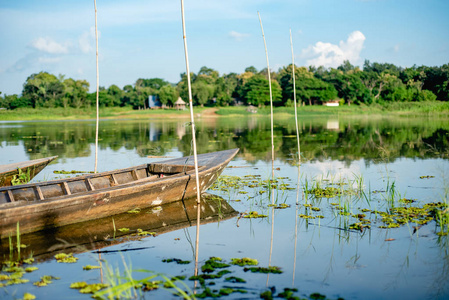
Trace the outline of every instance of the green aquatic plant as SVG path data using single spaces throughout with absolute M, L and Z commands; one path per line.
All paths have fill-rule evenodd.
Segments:
M 101 267 L 99 266 L 85 265 L 87 266 L 83 266 L 83 270 L 87 270 L 85 271 L 96 269 L 101 269 Z
M 25 272 L 30 273 L 39 269 L 39 268 L 34 266 L 30 266 L 30 267 L 25 268 Z
M 59 253 L 54 256 L 58 263 L 73 263 L 77 262 L 78 258 L 73 256 L 73 253 L 66 254 L 64 253 Z
M 115 270 L 111 268 L 107 262 L 104 263 L 103 271 L 104 271 L 107 286 L 98 291 L 94 292 L 93 297 L 97 299 L 124 299 L 137 298 L 143 292 L 150 291 L 161 287 L 165 288 L 169 286 L 168 290 L 172 291 L 172 293 L 184 298 L 185 299 L 192 299 L 192 293 L 186 284 L 182 280 L 178 279 L 173 280 L 162 274 L 147 270 L 142 269 L 134 270 L 123 261 L 125 269 L 123 276 L 118 267 Z M 151 274 L 143 279 L 133 279 L 133 272 L 146 273 Z M 183 288 L 178 287 L 179 282 Z M 161 280 L 155 280 L 159 278 Z
M 156 232 L 152 232 L 141 230 L 143 229 L 138 228 L 137 231 L 137 235 L 140 236 L 155 236 L 157 235 Z
M 191 261 L 178 259 L 176 258 L 171 258 L 167 259 L 163 259 L 162 262 L 168 263 L 175 262 L 177 264 L 190 264 Z
M 222 264 L 222 259 L 218 257 L 210 257 L 204 264 L 201 268 L 202 272 L 207 273 L 211 273 L 215 271 L 215 269 L 220 268 L 226 268 L 230 266 L 229 264 L 223 263 Z
M 28 183 L 31 179 L 31 172 L 30 168 L 27 168 L 27 170 L 25 172 L 21 170 L 23 169 L 18 168 L 18 174 L 13 176 L 12 180 L 11 178 L 11 183 L 14 187 L 14 185 L 19 185 Z
M 248 213 L 243 214 L 243 218 L 265 218 L 269 216 L 267 215 L 259 214 L 259 213 L 255 211 L 251 211 Z
M 36 296 L 30 293 L 24 293 L 24 295 L 22 299 L 25 300 L 31 300 L 36 299 Z
M 74 289 L 78 289 L 82 294 L 93 294 L 103 289 L 109 287 L 107 286 L 109 285 L 100 283 L 88 284 L 85 282 L 75 282 L 70 285 L 70 288 Z
M 257 259 L 253 259 L 246 257 L 242 258 L 231 258 L 231 264 L 234 265 L 242 266 L 249 265 L 258 265 L 258 263 Z
M 43 286 L 47 286 L 49 284 L 53 282 L 53 280 L 58 280 L 61 278 L 49 275 L 43 275 L 45 276 L 41 276 L 40 280 L 36 282 L 33 283 L 33 285 L 41 287 Z
M 243 279 L 238 277 L 233 276 L 225 278 L 225 282 L 238 283 L 246 283 L 246 280 Z
M 252 267 L 244 268 L 245 273 L 246 272 L 249 271 L 253 273 L 268 273 L 281 274 L 282 272 L 281 268 L 276 266 L 271 266 L 267 267 Z

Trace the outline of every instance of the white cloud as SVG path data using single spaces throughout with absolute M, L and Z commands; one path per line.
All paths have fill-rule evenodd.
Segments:
M 241 41 L 246 38 L 250 36 L 249 34 L 241 33 L 234 31 L 230 31 L 232 32 L 229 32 L 228 36 L 236 40 L 237 41 Z
M 89 53 L 94 51 L 95 43 L 95 28 L 96 27 L 92 26 L 89 31 L 86 31 L 79 37 L 78 42 L 80 49 L 83 53 Z M 100 37 L 100 32 L 98 32 L 98 36 Z
M 321 42 L 317 42 L 314 46 L 310 46 L 302 51 L 301 57 L 308 58 L 305 64 L 309 66 L 311 65 L 316 66 L 333 67 L 335 68 L 342 64 L 346 59 L 353 64 L 357 64 L 360 59 L 360 53 L 363 48 L 363 45 L 366 38 L 361 31 L 354 31 L 348 37 L 347 41 L 340 41 L 339 45 L 335 45 L 330 43 Z
M 400 46 L 401 45 L 397 44 L 393 47 L 393 51 L 396 53 L 399 52 L 400 48 Z
M 48 37 L 39 37 L 31 42 L 31 47 L 43 52 L 51 54 L 64 54 L 68 53 L 69 43 L 61 44 L 55 41 Z
M 59 63 L 61 61 L 61 57 L 39 57 L 37 61 L 38 63 L 43 64 L 50 64 Z

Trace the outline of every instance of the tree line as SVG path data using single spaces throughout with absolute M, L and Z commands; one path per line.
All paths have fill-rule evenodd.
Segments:
M 323 104 L 329 101 L 338 101 L 342 104 L 382 104 L 390 102 L 449 100 L 449 63 L 438 67 L 416 66 L 404 68 L 387 63 L 379 63 L 366 60 L 362 68 L 352 65 L 348 60 L 336 68 L 313 67 L 295 67 L 296 95 L 298 103 L 305 105 Z M 262 107 L 270 104 L 267 68 L 259 71 L 253 66 L 246 68 L 242 74 L 232 73 L 219 75 L 219 71 L 203 66 L 197 74 L 191 73 L 193 104 L 202 106 L 207 105 L 223 106 L 244 104 Z M 56 76 L 43 71 L 29 76 L 24 84 L 21 95 L 0 95 L 0 107 L 11 109 L 26 107 L 38 108 L 45 107 L 65 107 L 82 108 L 95 106 L 96 92 L 89 94 L 89 83 L 85 80 L 75 80 L 62 75 Z M 184 101 L 188 101 L 187 80 L 186 73 L 181 73 L 179 83 L 173 84 L 159 78 L 139 79 L 132 85 L 125 85 L 122 89 L 116 85 L 112 85 L 107 88 L 100 87 L 99 102 L 102 107 L 129 106 L 135 109 L 148 108 L 148 95 L 156 95 L 162 104 L 171 107 L 180 96 Z M 293 106 L 292 64 L 271 73 L 272 100 L 275 106 Z

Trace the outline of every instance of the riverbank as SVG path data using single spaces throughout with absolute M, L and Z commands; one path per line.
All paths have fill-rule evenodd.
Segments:
M 414 102 L 394 103 L 386 105 L 359 105 L 332 107 L 321 106 L 317 105 L 313 106 L 303 106 L 298 108 L 298 115 L 303 116 L 362 115 L 396 115 L 419 116 L 431 115 L 436 117 L 449 118 L 449 102 L 433 101 L 435 102 Z M 25 108 L 21 109 L 0 111 L 0 121 L 20 121 L 43 120 L 90 120 L 96 118 L 96 113 L 94 108 L 84 108 L 80 109 L 70 108 L 44 108 L 38 109 Z M 116 107 L 112 108 L 100 108 L 100 119 L 154 119 L 181 118 L 190 119 L 190 114 L 189 110 L 180 111 L 171 109 L 143 110 L 136 110 L 126 107 Z M 247 111 L 247 107 L 239 106 L 241 107 L 194 107 L 195 118 L 206 118 L 240 116 L 264 116 L 270 114 L 270 107 L 258 108 L 256 113 Z M 275 107 L 274 114 L 280 116 L 289 116 L 294 115 L 294 107 Z

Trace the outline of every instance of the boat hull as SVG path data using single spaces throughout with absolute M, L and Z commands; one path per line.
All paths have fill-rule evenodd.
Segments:
M 156 206 L 190 198 L 196 196 L 196 179 L 193 167 L 193 158 L 189 157 L 150 164 L 145 169 L 153 171 L 150 176 L 103 188 L 95 188 L 96 180 L 104 182 L 106 177 L 115 172 L 108 172 L 85 176 L 65 181 L 61 180 L 36 185 L 26 185 L 0 189 L 0 212 L 0 237 L 15 235 L 19 223 L 20 233 L 27 233 L 105 217 L 129 211 Z M 198 155 L 200 191 L 202 193 L 208 189 L 218 177 L 232 158 L 236 155 L 238 149 Z M 72 192 L 76 183 L 83 182 L 87 185 L 91 184 L 93 190 L 50 197 L 58 189 L 63 186 L 64 182 L 72 184 Z M 167 176 L 162 176 L 172 169 L 177 169 L 181 168 L 180 162 L 184 162 L 184 167 L 190 167 L 189 171 Z M 161 174 L 159 178 L 153 178 L 157 172 Z M 44 199 L 29 199 L 39 197 Z
M 26 234 L 20 236 L 21 243 L 29 246 L 21 250 L 21 257 L 31 256 L 39 262 L 54 259 L 54 255 L 61 252 L 68 253 L 80 253 L 95 250 L 102 251 L 101 249 L 109 246 L 116 245 L 132 240 L 137 240 L 150 234 L 158 235 L 197 225 L 197 199 L 192 198 L 186 200 L 174 202 L 168 204 L 141 210 L 139 213 L 125 213 L 94 220 Z M 229 219 L 239 214 L 222 198 L 205 193 L 201 198 L 200 209 L 201 209 L 200 224 L 211 223 Z M 9 253 L 9 238 L 0 239 L 0 253 Z M 141 234 L 142 230 L 148 233 Z

